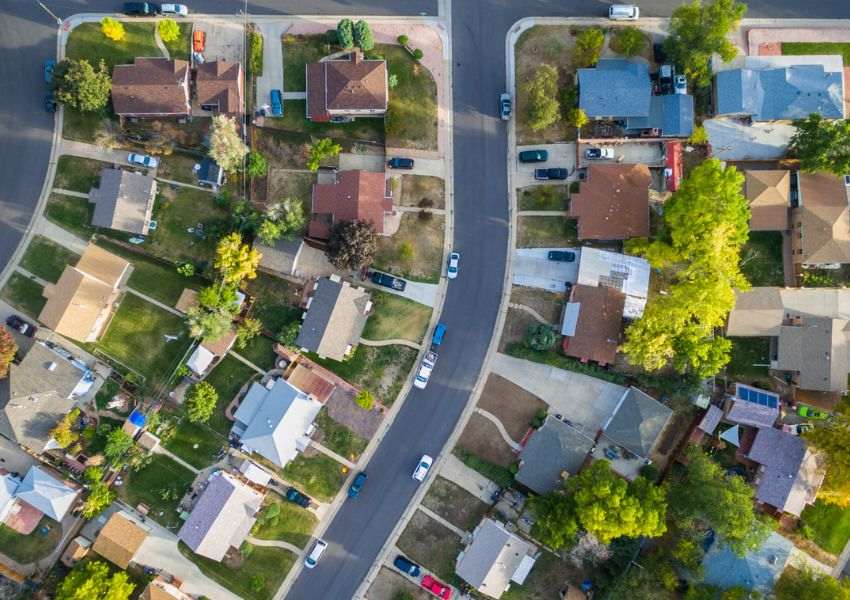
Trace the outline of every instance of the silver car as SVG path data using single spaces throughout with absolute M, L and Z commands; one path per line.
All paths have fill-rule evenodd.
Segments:
M 130 153 L 128 156 L 128 163 L 135 165 L 139 165 L 148 168 L 156 168 L 158 165 L 158 160 L 155 158 L 147 155 L 135 153 Z

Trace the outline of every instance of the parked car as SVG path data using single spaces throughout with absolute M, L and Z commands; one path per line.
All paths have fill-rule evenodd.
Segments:
M 500 95 L 499 107 L 500 109 L 500 115 L 501 119 L 506 121 L 509 120 L 512 112 L 512 101 L 510 95 L 506 93 Z
M 46 84 L 51 84 L 53 80 L 53 75 L 55 68 L 56 64 L 55 60 L 50 59 L 44 62 L 43 71 L 44 79 Z
M 143 166 L 149 168 L 156 168 L 158 165 L 158 160 L 155 158 L 147 155 L 135 153 L 130 153 L 128 156 L 128 162 L 131 164 Z
M 189 12 L 187 6 L 182 4 L 167 4 L 161 4 L 161 14 L 171 14 L 179 16 L 187 16 Z
M 311 503 L 311 499 L 293 487 L 287 489 L 285 496 L 287 500 L 296 504 L 304 508 L 308 508 Z
M 198 53 L 202 53 L 205 49 L 205 32 L 201 30 L 195 30 L 193 33 L 193 52 Z
M 271 116 L 275 116 L 275 117 L 283 115 L 282 94 L 279 89 L 271 89 L 270 94 Z
M 394 566 L 404 573 L 414 578 L 419 576 L 421 571 L 420 566 L 401 555 L 397 555 L 393 562 Z
M 43 103 L 45 111 L 49 113 L 55 113 L 57 109 L 57 103 L 52 93 L 47 93 L 44 97 Z
M 349 488 L 348 493 L 348 498 L 354 498 L 358 496 L 361 490 L 367 479 L 367 476 L 365 472 L 361 472 L 356 475 Z
M 428 474 L 429 470 L 433 463 L 432 457 L 426 454 L 421 457 L 421 458 L 417 466 L 412 475 L 413 479 L 422 482 Z
M 305 557 L 304 564 L 306 567 L 311 569 L 315 567 L 322 554 L 327 547 L 327 543 L 321 539 L 317 539 L 310 553 Z
M 430 575 L 427 575 L 423 577 L 420 585 L 434 595 L 444 600 L 449 600 L 452 596 L 452 589 Z
M 567 262 L 574 262 L 576 258 L 575 252 L 569 251 L 562 251 L 554 250 L 548 252 L 547 256 L 548 260 L 554 261 Z
M 546 168 L 544 169 L 535 169 L 534 174 L 534 178 L 537 180 L 565 180 L 568 175 L 568 170 L 564 168 Z
M 434 332 L 432 336 L 432 349 L 438 348 L 441 344 L 443 340 L 447 327 L 444 323 L 438 323 L 435 328 Z
M 396 157 L 390 159 L 387 164 L 390 168 L 397 169 L 404 169 L 408 170 L 414 168 L 415 161 L 411 158 L 406 158 Z
M 585 151 L 585 159 L 591 160 L 614 159 L 614 152 L 612 148 L 600 147 L 595 147 L 593 148 L 587 148 Z
M 11 315 L 6 320 L 6 325 L 11 329 L 27 337 L 33 337 L 38 328 L 17 315 Z
M 156 15 L 159 11 L 160 7 L 154 3 L 144 2 L 126 2 L 123 6 L 123 12 L 128 15 L 133 16 L 149 16 Z
M 522 163 L 528 163 L 545 162 L 548 158 L 548 150 L 527 150 L 525 151 L 521 151 L 518 155 L 519 161 Z
M 815 427 L 810 423 L 799 423 L 797 424 L 786 424 L 782 425 L 782 430 L 787 433 L 794 435 L 801 435 L 806 432 L 811 430 Z
M 823 411 L 817 410 L 811 407 L 803 405 L 800 405 L 797 412 L 799 416 L 815 419 L 824 419 L 828 418 L 829 414 Z
M 609 7 L 609 19 L 614 20 L 637 20 L 639 17 L 639 7 L 634 5 L 630 5 L 614 4 Z
M 423 358 L 418 371 L 414 379 L 413 385 L 418 389 L 425 389 L 436 363 L 437 355 L 435 352 L 428 352 Z
M 452 252 L 449 256 L 447 271 L 447 276 L 449 279 L 453 279 L 457 277 L 459 268 L 460 253 L 456 252 Z
M 400 291 L 404 291 L 406 287 L 406 281 L 381 272 L 373 271 L 370 276 L 371 280 L 374 284 Z
M 675 75 L 673 85 L 674 93 L 679 94 L 687 94 L 687 79 L 685 75 Z

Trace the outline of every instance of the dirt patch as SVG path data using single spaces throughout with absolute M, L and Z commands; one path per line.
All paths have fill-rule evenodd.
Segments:
M 547 408 L 547 404 L 537 397 L 499 375 L 491 374 L 488 378 L 479 400 L 478 406 L 496 416 L 502 423 L 507 432 L 515 441 L 519 442 L 527 432 L 534 417 L 539 411 Z
M 403 576 L 387 567 L 382 567 L 369 589 L 367 593 L 368 600 L 397 600 L 400 598 L 409 598 L 413 600 L 428 600 L 433 597 L 420 587 L 417 586 Z
M 311 210 L 312 187 L 315 182 L 316 176 L 312 173 L 296 172 L 279 168 L 274 168 L 269 171 L 266 181 L 265 203 L 270 204 L 280 202 L 286 199 L 298 200 L 303 206 L 305 215 L 309 217 Z M 255 201 L 263 201 L 258 196 Z
M 422 219 L 416 214 L 406 213 L 402 215 L 399 229 L 394 236 L 378 238 L 378 247 L 374 261 L 374 267 L 412 280 L 434 283 L 438 283 L 443 266 L 443 253 L 444 219 L 443 215 L 433 215 L 427 220 Z M 403 248 L 412 249 L 412 253 L 406 256 Z
M 577 221 L 559 216 L 527 216 L 519 215 L 517 223 L 517 235 L 516 248 L 554 247 L 569 247 L 578 244 L 577 231 Z
M 309 151 L 310 135 L 277 131 L 269 129 L 252 128 L 251 133 L 252 145 L 254 149 L 260 152 L 266 157 L 270 167 L 295 168 L 305 169 Z
M 509 344 L 515 342 L 520 342 L 524 340 L 529 326 L 538 323 L 531 315 L 518 309 L 508 308 L 505 322 L 499 344 L 499 351 L 503 353 Z
M 437 477 L 423 500 L 422 504 L 447 520 L 454 525 L 466 531 L 472 531 L 478 524 L 490 507 L 456 484 L 442 477 Z
M 489 462 L 506 468 L 513 464 L 517 461 L 517 456 L 509 446 L 504 441 L 495 425 L 481 414 L 473 414 L 464 430 L 458 443 L 459 446 Z
M 459 536 L 418 509 L 414 514 L 398 541 L 396 545 L 406 556 L 432 571 L 440 578 L 447 580 L 453 578 L 456 558 L 463 547 Z
M 401 178 L 401 191 L 399 203 L 400 206 L 424 206 L 430 202 L 430 207 L 443 209 L 445 206 L 444 193 L 444 181 L 439 177 L 419 175 L 403 175 Z
M 565 297 L 564 293 L 557 293 L 521 286 L 513 286 L 511 290 L 510 302 L 523 305 L 535 310 L 538 314 L 551 323 L 560 323 Z
M 355 392 L 352 390 L 337 388 L 328 400 L 326 404 L 329 416 L 338 423 L 348 428 L 361 437 L 369 439 L 375 434 L 383 418 L 383 413 L 380 407 L 375 407 L 371 410 L 365 410 L 354 403 Z

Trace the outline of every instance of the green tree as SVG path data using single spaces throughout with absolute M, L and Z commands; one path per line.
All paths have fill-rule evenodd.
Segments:
M 128 600 L 136 585 L 129 581 L 127 573 L 123 571 L 118 571 L 112 574 L 108 565 L 102 561 L 92 560 L 78 563 L 65 577 L 56 590 L 55 600 Z
M 367 22 L 363 20 L 358 20 L 353 27 L 353 31 L 354 43 L 361 48 L 364 52 L 368 52 L 374 48 L 374 38 L 370 27 Z
M 828 503 L 846 506 L 850 503 L 850 453 L 846 452 L 850 445 L 850 403 L 846 399 L 841 401 L 833 412 L 830 419 L 820 422 L 818 426 L 803 434 L 807 441 L 817 448 L 825 460 L 827 474 L 822 487 L 818 494 L 818 499 Z
M 195 275 L 196 270 L 194 264 L 190 262 L 186 262 L 177 267 L 177 273 L 182 275 L 185 277 L 191 277 Z
M 409 43 L 409 38 L 406 34 L 402 34 L 397 37 L 397 41 L 399 45 L 405 46 Z
M 351 19 L 345 18 L 338 22 L 336 31 L 337 35 L 337 42 L 340 47 L 347 49 L 354 46 L 354 42 L 353 23 Z
M 850 120 L 825 120 L 818 114 L 814 113 L 803 119 L 796 120 L 792 123 L 797 128 L 789 146 L 791 154 L 800 160 L 801 168 L 808 172 L 827 171 L 839 176 L 850 173 Z
M 599 60 L 605 39 L 604 31 L 598 27 L 589 27 L 579 33 L 576 37 L 573 53 L 573 64 L 574 68 L 585 68 L 594 66 Z
M 389 89 L 392 89 L 396 88 L 399 82 L 398 75 L 393 73 L 391 73 L 388 78 L 388 85 Z
M 626 246 L 628 251 L 644 255 L 655 269 L 665 269 L 672 274 L 670 287 L 666 294 L 655 297 L 646 307 L 643 315 L 626 329 L 626 341 L 621 349 L 631 363 L 651 372 L 671 364 L 680 373 L 692 372 L 701 377 L 713 376 L 728 362 L 731 343 L 715 332 L 722 326 L 735 301 L 734 289 L 749 289 L 749 284 L 739 269 L 740 251 L 748 236 L 749 207 L 742 194 L 743 176 L 733 167 L 724 168 L 718 160 L 710 159 L 697 166 L 665 205 L 663 234 L 651 242 L 644 239 L 631 240 Z
M 187 416 L 190 422 L 195 423 L 206 423 L 215 411 L 218 400 L 218 391 L 209 383 L 203 381 L 193 385 L 187 390 L 185 399 L 186 411 Z
M 278 334 L 277 339 L 279 343 L 286 347 L 294 347 L 296 339 L 300 331 L 300 322 L 296 321 L 292 321 L 285 325 Z
M 209 311 L 200 306 L 196 306 L 189 309 L 187 313 L 187 322 L 190 331 L 190 335 L 195 338 L 202 338 L 209 341 L 215 341 L 220 339 L 230 330 L 232 321 L 232 314 L 226 311 L 219 310 Z
M 361 389 L 358 393 L 355 398 L 355 403 L 361 408 L 365 410 L 371 410 L 374 405 L 374 397 L 371 392 L 365 389 Z
M 217 246 L 214 266 L 218 270 L 222 284 L 237 286 L 247 279 L 254 279 L 256 275 L 256 269 L 262 256 L 258 251 L 243 243 L 241 234 L 231 233 L 220 240 Z
M 230 314 L 234 312 L 237 300 L 236 293 L 236 287 L 233 285 L 214 284 L 201 289 L 198 295 L 198 302 L 200 306 L 209 310 L 219 310 Z
M 85 501 L 81 510 L 82 516 L 87 519 L 91 519 L 99 514 L 115 500 L 115 494 L 103 481 L 99 481 L 93 484 Z
M 249 36 L 249 55 L 248 70 L 253 75 L 260 76 L 263 72 L 263 37 L 261 33 L 256 31 L 252 31 Z
M 538 351 L 546 351 L 552 348 L 555 343 L 557 337 L 554 328 L 550 325 L 542 323 L 537 323 L 529 326 L 526 332 L 525 341 L 526 345 L 532 349 Z
M 122 429 L 113 429 L 108 433 L 104 453 L 105 457 L 114 464 L 118 462 L 134 444 L 133 438 Z
M 18 348 L 14 339 L 10 332 L 5 327 L 0 327 L 0 379 L 7 377 L 9 366 L 13 360 L 17 352 Z
M 111 80 L 105 62 L 101 60 L 96 70 L 88 60 L 63 60 L 56 65 L 53 76 L 54 94 L 56 100 L 73 108 L 83 112 L 99 111 L 107 106 L 111 87 Z
M 309 170 L 314 172 L 318 170 L 323 160 L 338 156 L 342 149 L 341 145 L 335 142 L 330 138 L 322 138 L 310 146 L 307 167 Z
M 689 467 L 670 486 L 668 491 L 669 515 L 678 530 L 688 531 L 713 529 L 729 548 L 741 555 L 758 547 L 769 534 L 769 529 L 753 510 L 753 488 L 740 476 L 726 473 L 721 466 L 694 445 L 685 450 Z
M 123 24 L 119 21 L 110 17 L 104 17 L 101 21 L 101 29 L 103 34 L 109 39 L 113 41 L 124 41 L 126 34 Z
M 699 125 L 694 127 L 692 134 L 688 141 L 692 144 L 696 145 L 700 145 L 708 143 L 708 134 L 703 125 Z
M 90 466 L 85 469 L 84 474 L 84 481 L 88 484 L 93 485 L 100 482 L 103 477 L 103 471 L 100 467 L 94 466 Z
M 850 580 L 838 580 L 822 573 L 790 567 L 785 569 L 777 582 L 773 591 L 776 600 L 850 600 Z
M 333 225 L 325 253 L 330 263 L 339 269 L 352 270 L 359 270 L 371 263 L 377 248 L 377 243 L 373 227 L 367 221 L 340 221 Z
M 209 136 L 209 155 L 225 172 L 234 172 L 241 164 L 243 159 L 248 152 L 248 148 L 243 142 L 237 129 L 236 121 L 223 114 L 217 114 L 212 119 L 212 124 Z
M 566 122 L 577 129 L 580 129 L 588 123 L 589 119 L 585 111 L 580 108 L 575 107 L 568 110 Z
M 700 0 L 693 0 L 688 4 L 681 5 L 673 11 L 669 27 L 669 36 L 663 45 L 667 53 L 684 74 L 697 86 L 704 87 L 710 84 L 711 74 L 711 58 L 714 53 L 719 54 L 726 63 L 736 56 L 737 50 L 733 43 L 728 39 L 728 35 L 737 29 L 741 20 L 746 13 L 747 5 L 733 0 L 716 0 L 705 4 Z
M 169 18 L 165 18 L 158 21 L 157 25 L 157 29 L 163 42 L 169 43 L 177 40 L 181 35 L 180 27 L 174 19 Z
M 293 236 L 303 231 L 306 225 L 306 217 L 303 204 L 298 199 L 286 198 L 280 205 L 280 214 L 277 220 L 285 236 Z
M 236 344 L 239 349 L 243 349 L 247 346 L 248 342 L 257 337 L 262 332 L 262 323 L 257 319 L 248 317 L 244 319 L 237 328 L 237 337 Z
M 647 42 L 647 38 L 637 27 L 631 26 L 628 26 L 616 29 L 612 37 L 610 45 L 613 50 L 619 54 L 629 57 L 637 56 L 645 49 Z
M 259 152 L 255 151 L 251 151 L 247 154 L 246 165 L 246 171 L 249 178 L 256 178 L 265 176 L 267 174 L 268 168 L 267 162 L 264 156 Z
M 283 232 L 279 224 L 269 219 L 265 219 L 261 222 L 257 232 L 257 237 L 261 243 L 267 246 L 273 246 L 278 239 L 282 236 Z
M 416 48 L 415 50 L 414 48 L 412 55 L 414 59 L 418 62 L 421 61 L 424 56 L 424 54 L 422 50 L 418 48 Z
M 528 99 L 527 103 L 528 109 L 527 117 L 529 127 L 534 131 L 540 131 L 557 122 L 560 115 L 560 106 L 557 96 L 558 73 L 556 67 L 546 64 L 541 64 L 537 68 L 533 77 L 524 87 L 524 91 Z
M 79 408 L 74 408 L 61 419 L 50 433 L 51 436 L 61 448 L 67 448 L 79 440 L 80 434 L 72 428 L 79 418 L 81 412 Z

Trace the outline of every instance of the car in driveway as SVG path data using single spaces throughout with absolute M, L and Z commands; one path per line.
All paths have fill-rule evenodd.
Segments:
M 395 157 L 388 160 L 387 165 L 388 163 L 389 168 L 396 169 L 402 169 L 409 170 L 414 168 L 415 163 L 414 159 L 410 158 L 399 157 Z
M 429 470 L 433 463 L 433 458 L 425 453 L 421 458 L 417 465 L 417 466 L 412 475 L 412 478 L 417 481 L 422 482 L 428 474 Z
M 57 109 L 57 103 L 53 94 L 49 93 L 44 96 L 43 104 L 46 112 L 51 113 L 55 113 Z
M 444 600 L 450 600 L 452 596 L 452 588 L 444 584 L 432 576 L 430 575 L 425 575 L 420 583 L 421 587 L 425 589 L 434 595 Z
M 799 423 L 795 424 L 783 424 L 782 427 L 783 432 L 789 433 L 793 435 L 801 435 L 806 432 L 810 431 L 814 429 L 814 425 L 811 423 Z
M 423 358 L 418 371 L 414 379 L 413 386 L 419 389 L 424 389 L 426 388 L 432 372 L 435 366 L 437 355 L 435 352 L 428 352 Z
M 149 16 L 156 15 L 159 11 L 160 7 L 156 4 L 147 2 L 126 2 L 123 6 L 123 13 L 132 16 Z
M 419 576 L 421 571 L 420 566 L 408 559 L 402 555 L 397 555 L 393 562 L 394 566 L 404 573 L 415 578 Z
M 170 14 L 180 16 L 187 16 L 189 12 L 187 6 L 183 4 L 174 4 L 169 3 L 161 5 L 161 14 Z
M 499 103 L 500 115 L 501 119 L 505 121 L 509 120 L 512 112 L 512 103 L 511 96 L 506 93 L 501 93 Z
M 356 475 L 349 488 L 348 493 L 348 498 L 354 498 L 358 496 L 361 491 L 363 486 L 367 479 L 367 475 L 365 472 L 361 472 Z
M 33 337 L 37 331 L 37 327 L 17 315 L 10 315 L 6 320 L 6 325 L 11 329 L 27 337 Z
M 381 272 L 373 271 L 370 276 L 371 281 L 375 284 L 399 291 L 404 291 L 406 287 L 406 281 Z
M 564 168 L 547 168 L 543 169 L 535 169 L 534 174 L 535 180 L 565 180 L 568 176 L 568 170 Z
M 564 262 L 573 262 L 576 260 L 576 256 L 575 252 L 570 251 L 566 251 L 552 250 L 547 253 L 547 259 L 551 261 Z
M 55 60 L 50 59 L 44 62 L 43 71 L 44 79 L 46 84 L 51 84 L 53 80 L 53 76 L 56 64 Z
M 158 165 L 158 160 L 155 158 L 148 155 L 141 154 L 135 153 L 130 153 L 128 156 L 128 161 L 130 164 L 143 166 L 149 168 L 156 168 Z
M 204 52 L 205 48 L 205 32 L 201 30 L 195 30 L 193 33 L 193 52 L 198 53 Z
M 456 252 L 452 252 L 449 256 L 448 264 L 447 269 L 447 276 L 450 280 L 456 278 L 458 274 L 459 268 L 460 253 Z
M 586 149 L 584 155 L 585 159 L 590 160 L 597 160 L 614 159 L 614 152 L 612 148 L 599 147 L 595 147 Z
M 528 150 L 522 151 L 518 154 L 518 158 L 521 163 L 530 163 L 545 162 L 548 158 L 548 150 L 537 149 L 539 150 Z
M 311 503 L 311 499 L 307 496 L 295 488 L 291 487 L 286 490 L 285 498 L 289 501 L 298 505 L 304 508 L 308 508 Z
M 278 89 L 272 89 L 270 92 L 270 98 L 271 116 L 279 117 L 283 115 L 282 92 Z

